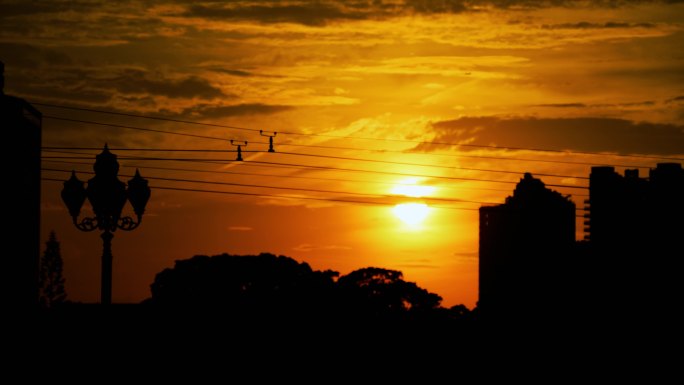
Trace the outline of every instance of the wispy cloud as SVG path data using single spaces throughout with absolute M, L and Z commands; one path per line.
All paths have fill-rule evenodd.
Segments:
M 230 231 L 235 231 L 239 232 L 252 231 L 254 230 L 254 228 L 247 226 L 232 226 L 228 227 L 229 232 Z
M 436 142 L 453 143 L 465 142 L 487 144 L 524 148 L 545 148 L 549 149 L 628 153 L 661 154 L 665 155 L 682 154 L 684 147 L 684 127 L 679 125 L 636 122 L 622 119 L 589 117 L 581 118 L 537 118 L 529 117 L 509 118 L 487 117 L 468 117 L 453 120 L 438 122 L 433 125 Z M 448 145 L 422 144 L 415 147 L 421 150 L 449 147 Z
M 235 21 L 254 21 L 262 23 L 294 23 L 319 27 L 335 22 L 359 20 L 383 20 L 403 16 L 478 13 L 494 10 L 535 10 L 556 7 L 576 9 L 581 8 L 615 8 L 655 1 L 649 0 L 637 0 L 628 2 L 623 0 L 602 0 L 587 2 L 568 0 L 492 0 L 474 1 L 462 0 L 442 1 L 420 0 L 379 1 L 357 0 L 332 0 L 312 2 L 302 1 L 288 1 L 266 0 L 258 3 L 242 1 L 228 3 L 198 2 L 187 6 L 179 15 L 186 17 L 194 17 Z M 614 23 L 599 25 L 603 28 L 618 28 L 629 23 Z M 580 22 L 575 28 L 591 28 L 594 23 Z M 654 2 L 671 3 L 675 2 L 670 0 L 656 1 Z M 566 28 L 574 28 L 571 24 Z
M 684 102 L 684 95 L 680 95 L 682 96 L 677 96 L 669 99 L 665 102 L 667 103 L 679 103 Z
M 336 245 L 318 245 L 306 243 L 302 243 L 292 248 L 292 250 L 302 252 L 307 252 L 323 250 L 351 250 L 351 248 L 346 246 Z
M 548 24 L 542 25 L 542 28 L 547 29 L 602 29 L 625 28 L 653 28 L 657 26 L 652 23 L 639 23 L 617 22 L 612 21 L 608 22 L 598 23 L 583 21 L 580 22 L 570 23 L 553 24 L 549 25 Z

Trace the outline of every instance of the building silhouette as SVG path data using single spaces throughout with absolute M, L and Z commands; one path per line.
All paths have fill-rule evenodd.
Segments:
M 512 320 L 522 318 L 556 316 L 563 304 L 570 285 L 568 279 L 575 239 L 575 204 L 567 197 L 545 187 L 543 182 L 527 172 L 517 185 L 512 196 L 507 197 L 503 205 L 480 207 L 479 274 L 479 297 L 478 308 L 483 320 Z
M 526 174 L 503 205 L 480 207 L 480 251 L 479 310 L 483 320 L 507 322 L 518 320 L 546 320 L 575 321 L 591 324 L 598 322 L 641 324 L 655 320 L 662 323 L 677 317 L 684 292 L 684 281 L 680 276 L 679 261 L 684 254 L 684 172 L 680 163 L 660 163 L 644 178 L 640 177 L 638 169 L 627 169 L 622 176 L 612 167 L 598 166 L 592 168 L 585 217 L 585 241 L 575 243 L 575 206 L 567 197 L 546 188 L 540 180 Z
M 41 130 L 42 114 L 24 100 L 4 94 L 4 64 L 0 61 L 0 121 L 6 146 L 2 152 L 4 171 L 3 193 L 4 197 L 3 217 L 7 220 L 2 233 L 4 274 L 1 281 L 7 286 L 3 291 L 5 305 L 16 310 L 28 310 L 37 308 L 38 300 L 38 264 L 40 253 L 40 197 L 41 177 L 40 172 Z
M 622 176 L 612 167 L 593 167 L 590 176 L 590 197 L 587 201 L 585 225 L 593 274 L 590 280 L 594 285 L 596 307 L 611 315 L 630 317 L 641 317 L 634 310 L 635 306 L 643 307 L 651 315 L 660 313 L 681 300 L 683 291 L 678 267 L 679 261 L 684 254 L 684 175 L 683 165 L 676 163 L 659 163 L 655 169 L 651 169 L 647 178 L 641 178 L 638 169 L 626 170 Z

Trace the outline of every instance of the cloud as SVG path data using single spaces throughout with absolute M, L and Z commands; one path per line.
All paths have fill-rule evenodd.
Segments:
M 396 265 L 401 268 L 420 269 L 434 269 L 438 268 L 438 266 L 429 264 L 409 263 L 405 264 Z
M 529 65 L 529 59 L 523 57 L 499 55 L 501 56 L 412 56 L 388 59 L 380 61 L 375 65 L 352 66 L 345 70 L 362 74 L 376 74 L 409 75 L 413 76 L 437 74 L 442 77 L 455 77 L 500 78 L 515 77 L 503 71 L 506 69 L 523 67 Z
M 351 250 L 351 247 L 344 246 L 338 245 L 324 245 L 320 246 L 312 244 L 306 243 L 302 243 L 292 248 L 292 250 L 303 252 L 308 252 L 322 250 Z
M 68 1 L 60 0 L 30 2 L 8 0 L 0 3 L 0 18 L 4 27 L 0 32 L 0 40 L 9 41 L 30 41 L 34 44 L 62 48 L 66 46 L 105 46 L 122 45 L 132 41 L 158 36 L 177 36 L 186 33 L 186 28 L 168 25 L 160 18 L 150 13 L 143 2 Z
M 48 63 L 60 66 L 69 65 L 73 63 L 72 57 L 62 52 L 52 49 L 36 47 L 28 44 L 3 42 L 0 42 L 0 56 L 9 70 L 18 69 L 27 69 L 39 67 Z
M 20 16 L 27 16 L 39 14 L 44 14 L 79 10 L 80 11 L 84 11 L 97 8 L 98 2 L 69 1 L 50 1 L 28 2 L 20 0 L 10 0 L 0 3 L 0 18 L 8 18 Z
M 197 105 L 199 99 L 204 101 L 234 99 L 233 95 L 227 94 L 200 75 L 189 75 L 178 73 L 169 74 L 124 66 L 98 66 L 75 59 L 51 49 L 18 44 L 0 44 L 0 55 L 11 50 L 19 54 L 6 62 L 7 74 L 7 92 L 35 101 L 58 101 L 62 104 L 66 103 L 107 105 L 111 108 L 126 110 L 130 106 L 155 111 L 163 106 L 178 111 Z
M 548 24 L 542 25 L 542 28 L 547 29 L 600 29 L 623 28 L 653 28 L 657 26 L 652 23 L 637 23 L 615 22 L 596 23 L 583 21 L 582 22 L 570 23 L 552 24 Z
M 194 106 L 183 111 L 180 115 L 190 116 L 197 118 L 219 118 L 233 116 L 258 115 L 264 115 L 277 113 L 293 109 L 295 107 L 283 105 L 272 105 L 257 103 L 244 103 L 246 104 L 226 105 L 208 105 L 206 104 Z
M 539 107 L 543 107 L 560 108 L 580 108 L 587 107 L 587 105 L 583 103 L 552 103 L 548 104 L 540 104 L 535 106 Z
M 330 20 L 354 19 L 363 18 L 362 12 L 345 10 L 337 4 L 329 3 L 306 3 L 291 5 L 284 4 L 282 5 L 277 2 L 268 2 L 268 5 L 234 5 L 216 4 L 210 3 L 190 6 L 184 14 L 184 16 L 234 20 L 251 20 L 266 23 L 290 22 L 313 26 L 323 25 Z
M 240 231 L 238 232 L 250 231 L 255 230 L 251 227 L 247 226 L 231 226 L 227 229 L 230 231 Z
M 479 259 L 479 252 L 477 251 L 473 251 L 469 252 L 456 252 L 452 255 L 458 260 L 461 262 L 473 262 L 477 263 Z
M 386 1 L 358 0 L 333 0 L 312 2 L 308 1 L 279 1 L 272 0 L 257 2 L 237 2 L 229 3 L 201 2 L 189 5 L 179 16 L 240 21 L 254 21 L 265 24 L 274 23 L 292 23 L 320 27 L 336 21 L 373 19 L 380 20 L 389 18 L 414 15 L 459 14 L 467 12 L 482 12 L 490 9 L 509 10 L 530 10 L 555 7 L 574 8 L 620 8 L 642 3 L 652 3 L 656 2 L 665 4 L 678 3 L 678 0 L 635 0 L 631 1 L 621 0 L 598 0 L 590 2 L 571 0 L 484 0 L 480 1 L 458 0 L 445 1 L 441 0 L 420 0 Z M 649 23 L 637 24 L 619 22 L 597 23 L 579 22 L 566 24 L 546 25 L 548 29 L 591 28 L 630 28 L 635 27 L 650 28 Z
M 657 103 L 654 101 L 642 101 L 640 102 L 610 103 L 598 103 L 594 104 L 576 103 L 558 103 L 540 104 L 533 106 L 536 107 L 561 108 L 614 108 L 647 107 L 653 106 Z
M 198 97 L 206 99 L 212 99 L 218 97 L 227 96 L 218 88 L 213 86 L 205 79 L 195 76 L 191 76 L 178 79 L 171 79 L 161 75 L 152 74 L 148 72 L 135 70 L 125 70 L 114 83 L 112 82 L 118 90 L 124 93 L 135 94 L 146 93 L 165 96 L 172 98 L 193 98 Z
M 249 77 L 254 75 L 250 72 L 241 70 L 222 68 L 218 67 L 215 67 L 211 68 L 207 68 L 211 71 L 223 73 L 239 77 Z
M 509 118 L 487 117 L 466 117 L 453 120 L 443 121 L 433 124 L 434 142 L 449 143 L 467 143 L 522 148 L 540 148 L 562 150 L 673 155 L 684 153 L 684 126 L 672 124 L 664 124 L 632 121 L 623 119 L 594 117 L 574 118 L 537 118 L 529 117 Z M 414 148 L 420 150 L 427 150 L 450 146 L 446 144 L 420 144 Z

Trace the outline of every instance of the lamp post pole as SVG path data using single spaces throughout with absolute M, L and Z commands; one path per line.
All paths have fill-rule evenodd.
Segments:
M 113 237 L 113 233 L 107 230 L 100 235 L 103 241 L 102 267 L 101 272 L 101 303 L 107 305 L 111 304 L 112 294 L 112 271 L 113 257 L 111 247 L 111 242 Z
M 102 152 L 96 156 L 96 161 L 94 166 L 95 176 L 89 180 L 86 189 L 83 182 L 79 180 L 74 172 L 69 180 L 65 181 L 61 196 L 70 213 L 74 224 L 79 230 L 87 232 L 98 230 L 102 231 L 103 248 L 101 272 L 101 304 L 110 306 L 112 295 L 112 258 L 111 243 L 114 232 L 118 229 L 129 231 L 133 230 L 140 225 L 145 208 L 150 196 L 148 181 L 141 177 L 138 170 L 133 178 L 128 181 L 128 187 L 117 178 L 119 167 L 116 155 L 112 154 L 106 144 Z M 80 210 L 86 199 L 90 202 L 95 217 L 84 217 L 79 221 Z M 130 202 L 136 215 L 135 219 L 128 216 L 122 217 L 121 213 L 127 200 Z

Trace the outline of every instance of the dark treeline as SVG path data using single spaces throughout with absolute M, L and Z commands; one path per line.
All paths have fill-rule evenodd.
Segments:
M 228 321 L 235 321 L 259 319 L 286 321 L 315 320 L 331 322 L 339 321 L 365 323 L 370 322 L 461 323 L 473 322 L 475 314 L 462 305 L 448 309 L 440 306 L 443 298 L 420 287 L 414 283 L 405 281 L 400 271 L 371 267 L 359 269 L 345 275 L 330 270 L 322 271 L 314 270 L 306 263 L 300 263 L 289 257 L 263 253 L 256 256 L 241 256 L 224 254 L 213 256 L 196 256 L 190 259 L 176 261 L 175 266 L 159 273 L 151 286 L 152 297 L 142 304 L 155 312 L 201 315 L 212 314 Z

